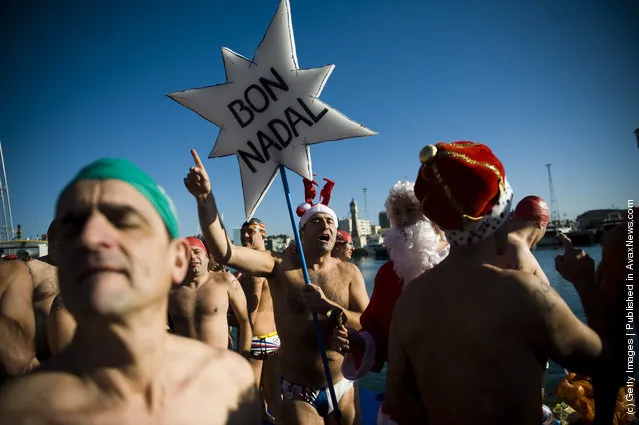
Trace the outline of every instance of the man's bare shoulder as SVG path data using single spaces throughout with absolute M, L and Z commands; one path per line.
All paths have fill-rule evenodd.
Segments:
M 25 277 L 24 282 L 31 284 L 31 278 L 29 274 L 29 270 L 22 261 L 16 260 L 12 260 L 8 261 L 0 261 L 0 294 L 4 288 L 8 287 L 8 284 L 13 281 L 17 278 L 21 276 Z
M 250 387 L 255 384 L 254 374 L 248 362 L 240 355 L 230 350 L 213 348 L 199 341 L 174 335 L 168 335 L 169 343 L 170 357 L 173 365 L 177 365 L 181 368 L 189 368 L 177 372 L 185 379 L 196 378 L 199 386 L 210 388 L 224 388 L 230 392 L 234 389 L 241 391 Z M 235 384 L 235 388 L 228 387 Z
M 32 373 L 13 380 L 0 388 L 0 417 L 10 416 L 12 412 L 32 412 L 37 415 L 39 411 L 43 413 L 58 410 L 72 410 L 80 406 L 86 401 L 87 387 L 79 377 L 73 374 L 59 370 L 48 370 L 37 370 Z
M 361 274 L 361 272 L 359 268 L 353 263 L 342 261 L 338 259 L 334 259 L 336 260 L 336 265 L 339 269 L 345 273 L 352 274 Z
M 209 271 L 209 279 L 206 284 L 210 283 L 219 284 L 227 286 L 232 284 L 232 282 L 237 281 L 237 278 L 231 273 L 227 271 Z

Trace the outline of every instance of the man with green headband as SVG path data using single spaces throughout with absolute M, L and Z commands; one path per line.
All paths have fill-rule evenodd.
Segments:
M 0 416 L 2 423 L 19 424 L 55 423 L 60 424 L 96 423 L 107 424 L 260 424 L 261 409 L 251 368 L 241 356 L 226 349 L 213 349 L 198 341 L 166 333 L 168 291 L 172 284 L 183 281 L 189 266 L 189 248 L 185 240 L 178 238 L 178 221 L 171 200 L 152 178 L 128 161 L 117 159 L 101 159 L 83 168 L 62 192 L 57 202 L 56 217 L 58 236 L 58 270 L 60 289 L 66 307 L 77 322 L 77 328 L 72 341 L 63 351 L 29 375 L 12 381 L 0 390 Z

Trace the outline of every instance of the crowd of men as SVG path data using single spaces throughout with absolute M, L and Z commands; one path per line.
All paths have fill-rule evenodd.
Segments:
M 175 208 L 165 191 L 143 170 L 123 159 L 100 159 L 84 167 L 60 193 L 48 233 L 49 255 L 45 258 L 0 262 L 0 423 L 5 424 L 264 424 L 360 424 L 362 415 L 357 380 L 388 365 L 385 396 L 378 415 L 378 424 L 541 423 L 544 375 L 550 358 L 564 367 L 593 377 L 597 424 L 613 424 L 617 390 L 625 384 L 623 306 L 625 282 L 622 232 L 616 228 L 604 245 L 602 263 L 596 272 L 593 259 L 563 236 L 564 253 L 556 257 L 556 270 L 575 286 L 589 323 L 579 320 L 553 288 L 530 250 L 544 235 L 549 216 L 547 207 L 539 196 L 524 197 L 511 214 L 513 194 L 503 165 L 487 146 L 467 141 L 425 146 L 420 155 L 421 164 L 415 183 L 402 181 L 391 187 L 385 206 L 392 227 L 384 234 L 390 260 L 378 270 L 370 300 L 361 271 L 351 262 L 353 243 L 349 233 L 337 229 L 337 214 L 327 205 L 334 182 L 328 181 L 315 205 L 315 181 L 305 181 L 306 202 L 298 208 L 300 244 L 281 253 L 265 250 L 266 225 L 255 217 L 242 224 L 240 245 L 232 244 L 220 218 L 209 177 L 196 151 L 183 184 L 195 199 L 203 239 L 180 236 Z M 239 328 L 235 348 L 229 341 L 229 324 Z M 303 257 L 310 282 L 305 280 Z

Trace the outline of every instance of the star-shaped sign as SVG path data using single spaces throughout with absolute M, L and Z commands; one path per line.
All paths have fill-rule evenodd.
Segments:
M 244 197 L 246 218 L 250 219 L 277 175 L 280 163 L 308 180 L 313 178 L 309 146 L 316 143 L 377 134 L 340 113 L 318 99 L 321 92 L 334 67 L 330 65 L 311 69 L 299 69 L 292 27 L 289 0 L 282 0 L 252 61 L 226 48 L 222 48 L 227 83 L 207 87 L 171 93 L 169 97 L 220 127 L 220 132 L 209 158 L 237 155 L 239 161 Z

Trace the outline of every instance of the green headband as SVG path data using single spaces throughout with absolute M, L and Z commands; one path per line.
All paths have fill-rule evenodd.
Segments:
M 60 196 L 72 185 L 78 181 L 83 180 L 104 180 L 111 179 L 120 180 L 131 185 L 150 201 L 164 222 L 170 236 L 173 239 L 179 236 L 177 213 L 173 203 L 162 187 L 155 182 L 150 176 L 135 165 L 127 160 L 118 158 L 102 158 L 84 167 L 61 192 Z M 58 204 L 60 201 L 60 197 L 58 197 Z

